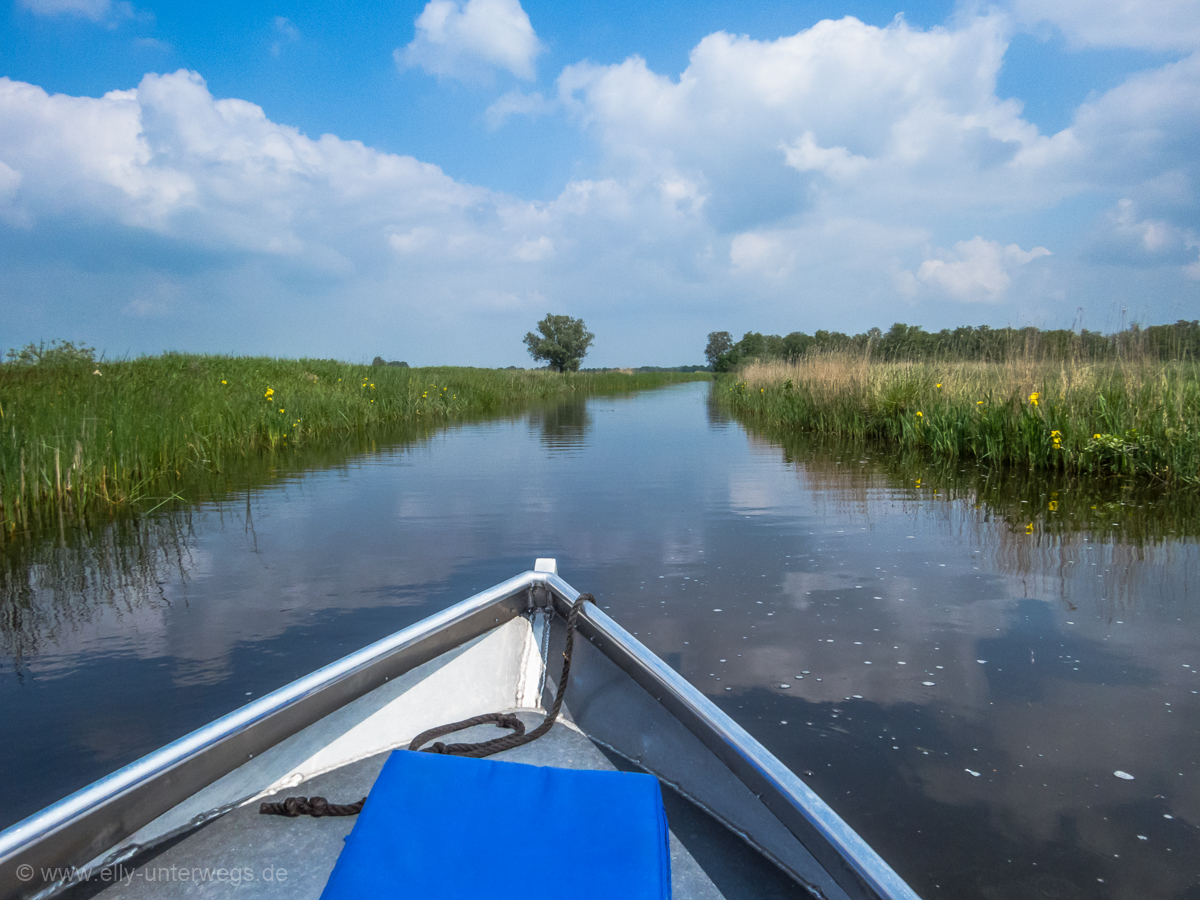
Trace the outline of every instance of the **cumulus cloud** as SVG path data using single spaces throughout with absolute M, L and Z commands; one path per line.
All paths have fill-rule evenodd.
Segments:
M 1200 5 L 1193 0 L 1156 0 L 1149 2 L 1134 0 L 1011 0 L 1011 9 L 1018 20 L 1028 25 L 1048 23 L 1058 28 L 1074 46 L 1127 47 L 1157 50 L 1179 50 L 1190 51 L 1200 49 Z
M 554 98 L 512 90 L 493 103 L 484 120 L 495 128 L 512 116 L 563 111 L 602 148 L 591 176 L 570 181 L 550 201 L 528 201 L 453 180 L 436 166 L 327 135 L 312 139 L 241 99 L 215 99 L 195 72 L 148 76 L 135 88 L 94 98 L 51 95 L 35 86 L 0 78 L 0 219 L 69 257 L 89 226 L 97 236 L 86 268 L 116 241 L 148 268 L 168 268 L 178 291 L 132 302 L 126 289 L 118 309 L 159 322 L 145 310 L 200 308 L 214 296 L 312 298 L 357 308 L 359 316 L 339 313 L 338 328 L 400 329 L 428 336 L 491 316 L 539 315 L 565 297 L 604 343 L 606 320 L 624 346 L 634 346 L 621 317 L 692 323 L 696 345 L 714 326 L 765 330 L 886 324 L 898 299 L 944 312 L 946 302 L 993 304 L 986 315 L 1017 320 L 1019 300 L 1045 317 L 1128 291 L 1155 266 L 1165 309 L 1194 287 L 1200 172 L 1200 53 L 1148 70 L 1082 105 L 1068 128 L 1047 136 L 1022 118 L 1020 102 L 997 98 L 996 83 L 1012 22 L 988 13 L 923 31 L 899 19 L 882 29 L 845 17 L 769 42 L 719 33 L 700 40 L 681 73 L 658 73 L 637 56 L 609 66 L 581 63 L 562 70 Z M 417 38 L 397 59 L 461 78 L 499 70 L 531 74 L 538 41 L 517 2 L 434 0 L 419 17 Z M 26 284 L 68 285 L 73 270 L 56 262 L 26 276 Z M 935 252 L 936 235 L 996 234 L 1003 228 L 1013 244 L 976 237 Z M 501 13 L 519 26 L 510 34 L 478 24 Z M 207 280 L 186 275 L 170 254 L 188 257 Z M 479 326 L 478 347 L 489 347 L 498 319 Z M 672 340 L 693 346 L 684 329 L 671 327 Z M 0 297 L 13 296 L 19 279 L 8 277 Z M 663 352 L 647 337 L 646 362 Z M 71 240 L 54 242 L 55 229 L 72 229 Z M 220 260 L 199 265 L 195 253 Z
M 811 210 L 826 197 L 864 209 L 903 204 L 910 215 L 939 210 L 951 202 L 969 209 L 1052 201 L 1064 193 L 1052 179 L 1038 180 L 1048 139 L 1021 117 L 1019 102 L 997 98 L 994 85 L 1007 45 L 1007 20 L 997 15 L 973 18 L 957 29 L 917 30 L 900 18 L 882 29 L 851 18 L 822 22 L 798 34 L 767 42 L 717 32 L 703 39 L 692 51 L 687 69 L 676 80 L 653 72 L 639 56 L 609 67 L 584 63 L 566 68 L 559 79 L 559 99 L 581 124 L 595 132 L 615 161 L 631 169 L 678 173 L 703 186 L 717 226 L 740 232 L 764 215 L 779 220 Z
M 406 221 L 427 223 L 489 200 L 487 192 L 455 183 L 434 166 L 377 151 L 328 135 L 314 141 L 295 129 L 269 121 L 260 107 L 238 99 L 215 100 L 198 74 L 182 71 L 171 75 L 147 75 L 136 89 L 111 92 L 99 98 L 50 95 L 35 86 L 0 77 L 0 160 L 22 180 L 8 202 L 32 218 L 80 217 L 111 221 L 217 247 L 280 254 L 301 253 L 312 244 L 341 245 L 355 220 L 382 233 Z
M 731 242 L 730 251 L 730 260 L 735 271 L 752 272 L 778 278 L 786 275 L 792 265 L 795 255 L 784 234 L 749 232 L 735 236 Z
M 632 186 L 609 179 L 573 181 L 551 202 L 529 202 L 456 181 L 435 166 L 328 135 L 315 139 L 268 119 L 260 107 L 238 99 L 215 99 L 197 73 L 183 72 L 146 76 L 136 88 L 93 98 L 49 94 L 36 86 L 0 77 L 0 217 L 45 242 L 49 255 L 40 270 L 35 254 L 25 253 L 0 287 L 0 307 L 16 301 L 23 284 L 73 284 L 72 293 L 112 291 L 111 311 L 180 327 L 188 318 L 214 324 L 237 314 L 239 340 L 309 325 L 319 319 L 322 340 L 345 342 L 357 327 L 375 334 L 400 333 L 429 347 L 458 315 L 479 324 L 481 310 L 521 319 L 543 310 L 548 297 L 604 297 L 613 314 L 652 284 L 666 298 L 680 280 L 701 277 L 691 270 L 704 226 L 692 209 L 686 185 L 661 183 Z M 169 296 L 144 296 L 130 286 L 159 272 L 181 288 Z M 474 338 L 500 364 L 520 361 L 519 339 L 510 354 L 491 346 L 486 328 Z M 269 298 L 286 298 L 287 321 L 269 315 Z M 203 313 L 228 302 L 238 312 Z M 75 265 L 108 273 L 83 275 Z M 327 327 L 332 310 L 337 310 L 337 328 Z M 10 238 L 0 229 L 0 252 Z
M 968 301 L 996 302 L 1003 298 L 1011 282 L 1010 272 L 1017 267 L 1025 265 L 1035 259 L 1051 255 L 1049 250 L 1040 246 L 1024 252 L 1016 243 L 1004 246 L 995 241 L 989 241 L 977 236 L 971 240 L 956 242 L 952 252 L 924 261 L 912 279 L 903 279 L 907 284 L 914 285 L 918 282 L 938 288 L 957 300 Z
M 527 15 L 517 0 L 430 0 L 415 22 L 416 34 L 412 42 L 393 53 L 397 66 L 418 66 L 431 74 L 467 80 L 487 80 L 494 69 L 506 70 L 521 79 L 534 79 L 534 60 L 542 48 Z

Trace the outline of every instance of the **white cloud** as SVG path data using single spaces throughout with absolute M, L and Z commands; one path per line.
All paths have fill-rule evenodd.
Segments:
M 1129 47 L 1156 50 L 1200 50 L 1200 5 L 1193 0 L 1036 0 L 1011 0 L 1011 9 L 1018 20 L 1027 25 L 1048 23 L 1058 28 L 1074 46 Z
M 903 207 L 910 218 L 957 204 L 961 209 L 984 210 L 1004 205 L 1052 203 L 1070 188 L 1037 176 L 1046 164 L 1035 155 L 1050 141 L 1020 116 L 1020 103 L 995 96 L 996 79 L 1007 45 L 1007 20 L 999 16 L 974 17 L 958 28 L 915 29 L 900 18 L 882 29 L 851 18 L 822 22 L 795 35 L 764 42 L 722 33 L 707 36 L 693 49 L 687 69 L 676 80 L 655 73 L 637 56 L 607 67 L 584 63 L 565 68 L 559 80 L 560 102 L 604 143 L 614 164 L 629 172 L 679 173 L 702 186 L 717 226 L 737 232 L 768 219 L 804 214 L 828 199 L 844 213 L 847 202 L 855 212 Z
M 34 86 L 0 78 L 0 160 L 24 177 L 11 202 L 33 217 L 107 220 L 212 247 L 297 255 L 318 244 L 332 249 L 346 243 L 353 232 L 385 234 L 401 232 L 403 224 L 425 225 L 490 200 L 487 192 L 455 183 L 434 166 L 383 153 L 328 135 L 314 141 L 293 128 L 270 122 L 259 107 L 241 100 L 214 100 L 199 75 L 183 71 L 168 76 L 148 75 L 135 90 L 110 92 L 99 99 L 48 94 Z
M 485 120 L 492 131 L 502 126 L 509 117 L 515 115 L 527 116 L 533 118 L 551 113 L 558 107 L 554 101 L 547 100 L 540 92 L 525 94 L 517 89 L 506 93 L 491 104 L 485 111 Z
M 1138 220 L 1132 199 L 1122 198 L 1111 215 L 1115 231 L 1123 236 L 1132 237 L 1146 252 L 1155 253 L 1164 249 L 1173 242 L 1175 229 L 1166 222 L 1147 219 Z
M 18 0 L 18 4 L 36 15 L 47 16 L 71 16 L 87 19 L 110 28 L 116 27 L 121 21 L 130 19 L 146 21 L 153 19 L 153 15 L 148 12 L 136 9 L 126 0 L 46 0 Z
M 113 8 L 112 0 L 18 0 L 19 4 L 34 13 L 40 15 L 75 15 L 95 21 L 103 20 L 109 15 Z
M 835 180 L 850 179 L 861 173 L 870 162 L 865 157 L 853 155 L 844 147 L 823 148 L 818 146 L 811 131 L 807 131 L 792 145 L 784 144 L 783 148 L 787 165 L 801 172 L 818 171 Z
M 40 269 L 15 254 L 26 275 L 5 274 L 0 303 L 32 291 L 121 296 L 109 311 L 171 310 L 140 323 L 220 323 L 233 313 L 208 313 L 220 297 L 248 317 L 269 297 L 290 313 L 237 329 L 246 338 L 289 326 L 298 335 L 403 334 L 427 348 L 448 328 L 478 331 L 469 363 L 519 363 L 526 316 L 568 302 L 598 335 L 598 346 L 644 347 L 643 362 L 663 359 L 655 334 L 670 333 L 690 361 L 712 328 L 778 330 L 886 326 L 903 300 L 905 320 L 946 315 L 946 301 L 993 304 L 983 315 L 1016 322 L 1030 309 L 1043 320 L 1069 321 L 1078 305 L 1110 304 L 1118 293 L 1154 296 L 1164 312 L 1195 293 L 1200 169 L 1200 53 L 1134 76 L 1081 106 L 1070 128 L 1045 136 L 994 90 L 1012 22 L 999 15 L 963 16 L 948 27 L 919 30 L 899 19 L 882 29 L 846 17 L 771 42 L 714 33 L 698 43 L 683 73 L 658 74 L 637 56 L 607 67 L 583 63 L 563 69 L 555 99 L 512 90 L 484 116 L 489 125 L 559 107 L 595 139 L 602 151 L 589 177 L 567 182 L 554 200 L 531 202 L 453 180 L 435 166 L 330 135 L 312 139 L 241 99 L 214 99 L 194 72 L 147 76 L 136 88 L 95 98 L 50 95 L 35 86 L 0 78 L 0 217 L 60 254 Z M 531 62 L 538 46 L 530 27 L 525 54 L 471 48 L 462 23 L 482 14 L 472 2 L 427 5 L 414 46 L 455 45 L 429 64 L 462 78 Z M 81 273 L 117 245 L 143 269 L 114 258 L 107 288 Z M 144 299 L 129 284 L 161 268 L 178 292 Z M 935 252 L 934 235 L 1010 234 L 1008 247 L 979 237 Z M 491 349 L 508 330 L 516 334 L 515 356 Z M 1029 264 L 1049 251 L 1057 251 L 1053 264 Z M 1137 287 L 1153 275 L 1154 291 Z
M 1029 251 L 1023 251 L 1016 243 L 1004 246 L 995 241 L 987 241 L 978 236 L 970 240 L 956 242 L 952 253 L 942 255 L 950 258 L 932 258 L 924 261 L 909 284 L 917 282 L 936 287 L 958 300 L 969 301 L 996 302 L 1003 298 L 1011 282 L 1010 272 L 1016 267 L 1023 266 L 1035 259 L 1052 254 L 1044 247 L 1035 247 Z
M 732 240 L 730 250 L 730 260 L 735 270 L 757 273 L 774 277 L 781 277 L 787 274 L 794 260 L 794 255 L 787 243 L 784 235 L 767 233 L 750 232 L 738 235 Z
M 394 57 L 398 66 L 418 66 L 431 74 L 469 80 L 487 80 L 494 68 L 503 69 L 522 79 L 532 79 L 534 75 L 534 60 L 542 48 L 527 15 L 517 0 L 430 0 L 415 22 L 416 36 L 403 50 L 395 50 Z

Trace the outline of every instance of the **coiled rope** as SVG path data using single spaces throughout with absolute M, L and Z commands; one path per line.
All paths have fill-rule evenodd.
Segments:
M 408 746 L 408 750 L 476 758 L 482 758 L 529 743 L 547 733 L 558 718 L 568 682 L 573 652 L 573 640 L 579 616 L 584 602 L 595 602 L 592 593 L 580 594 L 572 606 L 568 617 L 562 668 L 555 698 L 551 708 L 543 722 L 526 734 L 524 724 L 516 715 L 509 713 L 490 713 L 430 729 L 418 735 Z M 357 815 L 361 810 L 366 798 L 351 804 L 329 804 L 324 797 L 292 797 L 279 802 L 262 802 L 259 813 L 292 817 L 307 815 L 315 817 Z M 426 747 L 421 746 L 432 739 L 479 725 L 489 723 L 513 730 L 512 734 L 477 743 L 448 743 L 436 742 Z

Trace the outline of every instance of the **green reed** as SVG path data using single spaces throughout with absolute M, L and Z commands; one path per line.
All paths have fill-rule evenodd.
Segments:
M 298 360 L 171 354 L 120 362 L 0 365 L 0 521 L 11 531 L 48 509 L 127 506 L 157 496 L 174 497 L 191 482 L 223 471 L 248 457 L 288 453 L 339 434 L 368 432 L 402 423 L 430 425 L 517 410 L 530 404 L 597 393 L 617 393 L 710 376 L 673 373 L 564 373 L 448 367 L 424 368 L 355 365 L 331 360 Z
M 878 442 L 899 449 L 918 449 L 938 458 L 975 460 L 988 464 L 1091 476 L 1134 475 L 1173 485 L 1200 488 L 1200 363 L 1139 359 L 1109 362 L 1049 361 L 1027 358 L 998 363 L 956 362 L 871 362 L 859 356 L 820 353 L 793 364 L 755 364 L 721 380 L 716 391 L 738 417 L 772 428 L 791 428 Z

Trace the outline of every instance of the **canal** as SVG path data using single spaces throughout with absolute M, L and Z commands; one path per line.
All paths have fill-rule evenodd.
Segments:
M 706 383 L 693 383 L 622 397 L 601 397 L 382 443 L 320 468 L 287 471 L 220 500 L 86 531 L 63 528 L 5 558 L 0 605 L 0 715 L 8 726 L 0 750 L 0 828 L 153 749 L 340 656 L 552 556 L 564 576 L 722 707 L 802 777 L 926 898 L 1197 898 L 1200 890 L 1200 522 L 1192 499 L 997 476 L 964 465 L 937 468 L 870 449 L 750 433 L 714 406 Z

